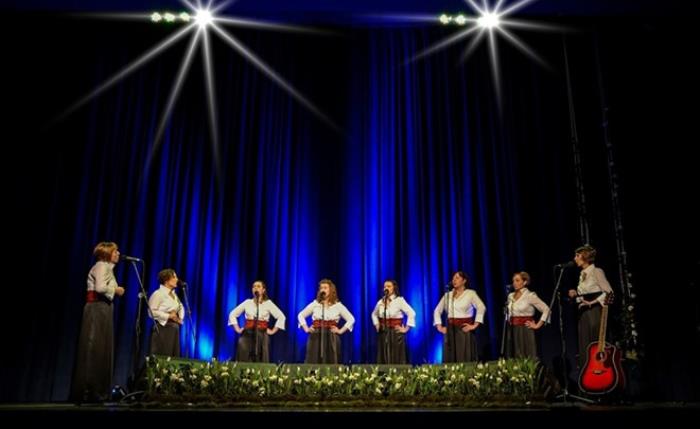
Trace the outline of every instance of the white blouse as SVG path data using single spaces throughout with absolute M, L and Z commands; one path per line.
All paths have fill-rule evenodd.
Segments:
M 389 299 L 389 303 L 386 307 L 386 318 L 393 319 L 403 319 L 405 315 L 407 318 L 407 326 L 411 327 L 415 327 L 415 319 L 416 313 L 403 297 L 396 297 L 396 295 L 392 295 Z M 371 315 L 372 321 L 375 326 L 379 326 L 379 319 L 385 317 L 385 310 L 384 299 L 380 299 L 377 303 Z
M 596 299 L 601 305 L 605 303 L 607 294 L 612 292 L 612 288 L 607 280 L 603 270 L 594 266 L 594 264 L 591 264 L 581 271 L 577 292 L 580 295 L 602 292 L 602 294 Z M 577 297 L 577 302 L 581 302 L 583 297 Z
M 317 301 L 315 299 L 301 311 L 298 316 L 299 327 L 306 326 L 306 318 L 312 315 L 312 320 L 319 320 L 334 321 L 337 323 L 341 317 L 345 320 L 345 325 L 349 331 L 351 331 L 355 322 L 355 318 L 342 303 L 338 302 L 332 305 L 328 306 L 323 311 L 323 305 Z
M 515 296 L 515 292 L 510 293 L 507 298 L 508 320 L 511 317 L 531 317 L 535 315 L 535 311 L 537 310 L 541 312 L 540 320 L 546 322 L 550 311 L 548 306 L 538 297 L 536 293 L 531 291 L 524 287 L 523 288 L 520 296 L 516 301 Z
M 167 324 L 170 312 L 175 311 L 178 313 L 178 317 L 182 320 L 184 317 L 184 309 L 174 290 L 168 288 L 163 285 L 159 285 L 161 287 L 152 294 L 148 302 L 150 307 L 153 319 L 163 326 Z
M 274 326 L 281 330 L 285 329 L 286 316 L 281 311 L 272 301 L 268 299 L 264 301 L 257 306 L 254 299 L 250 298 L 241 303 L 230 312 L 228 320 L 228 326 L 233 326 L 238 327 L 238 319 L 244 312 L 246 320 L 255 320 L 256 312 L 258 315 L 258 320 L 269 322 L 270 317 L 274 318 L 276 322 Z
M 454 290 L 447 293 L 448 304 L 448 318 L 474 318 L 476 322 L 482 323 L 486 309 L 485 305 L 473 289 L 466 289 L 459 297 L 453 300 Z M 442 325 L 441 315 L 445 310 L 445 296 L 444 294 L 434 311 L 434 325 Z
M 110 300 L 113 300 L 118 284 L 114 276 L 113 271 L 115 264 L 107 261 L 97 261 L 88 274 L 87 283 L 87 291 L 94 291 L 105 296 Z

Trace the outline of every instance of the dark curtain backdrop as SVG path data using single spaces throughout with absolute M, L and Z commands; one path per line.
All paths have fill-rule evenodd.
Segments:
M 271 297 L 287 316 L 287 329 L 272 339 L 273 362 L 303 362 L 306 335 L 297 328 L 296 314 L 313 299 L 318 280 L 327 276 L 338 284 L 340 299 L 358 319 L 354 330 L 342 338 L 343 362 L 374 362 L 377 347 L 370 317 L 385 278 L 397 279 L 403 295 L 417 312 L 417 326 L 408 336 L 410 360 L 415 364 L 441 362 L 441 337 L 432 326 L 432 311 L 453 271 L 464 269 L 489 310 L 478 334 L 480 358 L 498 358 L 505 287 L 514 271 L 527 270 L 533 277 L 533 288 L 548 302 L 553 290 L 552 265 L 571 259 L 579 244 L 561 35 L 528 35 L 527 40 L 551 66 L 545 70 L 502 42 L 503 108 L 497 108 L 486 51 L 483 47 L 462 67 L 457 62 L 461 49 L 450 49 L 405 67 L 404 60 L 449 33 L 444 29 L 398 28 L 347 28 L 330 37 L 239 32 L 242 39 L 332 118 L 343 131 L 335 132 L 222 44 L 214 42 L 220 141 L 217 151 L 210 142 L 200 56 L 196 58 L 162 143 L 155 149 L 151 143 L 186 42 L 58 124 L 45 127 L 51 117 L 168 33 L 160 27 L 38 18 L 46 38 L 28 39 L 11 50 L 17 66 L 10 89 L 16 118 L 11 128 L 18 155 L 6 160 L 20 170 L 8 177 L 16 209 L 6 228 L 14 248 L 31 257 L 21 263 L 12 281 L 23 285 L 18 300 L 32 304 L 7 313 L 14 354 L 3 358 L 3 400 L 63 400 L 67 397 L 92 247 L 100 240 L 117 241 L 123 253 L 146 259 L 145 286 L 149 293 L 157 288 L 156 272 L 170 266 L 188 283 L 193 323 L 182 330 L 183 355 L 200 359 L 234 357 L 236 334 L 226 326 L 228 311 L 249 296 L 252 281 L 265 280 Z M 640 329 L 647 344 L 659 344 L 658 332 L 673 332 L 678 353 L 667 366 L 651 346 L 644 382 L 650 397 L 687 398 L 694 394 L 687 352 L 696 341 L 697 306 L 669 315 L 667 330 L 657 327 L 660 281 L 677 291 L 692 284 L 693 270 L 668 272 L 649 263 L 649 253 L 666 262 L 681 254 L 691 267 L 698 253 L 689 243 L 698 233 L 688 209 L 687 150 L 679 142 L 690 113 L 660 105 L 677 97 L 659 88 L 680 89 L 681 78 L 693 75 L 684 69 L 676 82 L 668 68 L 648 63 L 648 49 L 678 66 L 686 64 L 679 52 L 665 51 L 658 37 L 668 27 L 628 22 L 624 33 L 608 22 L 597 28 L 586 20 L 570 23 L 583 29 L 567 37 L 590 208 L 593 244 L 600 248 L 600 262 L 617 290 L 616 258 L 601 129 L 601 101 L 595 53 L 599 49 L 604 91 L 614 108 L 614 141 L 618 147 L 628 244 L 642 307 Z M 132 371 L 138 283 L 131 265 L 120 262 L 115 273 L 128 292 L 116 305 L 116 382 L 124 383 Z M 559 354 L 558 327 L 556 322 L 539 333 L 544 361 L 551 366 Z M 575 343 L 574 314 L 566 306 L 564 318 L 570 352 Z M 677 119 L 675 132 L 647 121 Z M 669 247 L 668 234 L 684 235 L 681 246 Z M 564 278 L 565 288 L 575 286 L 576 272 Z M 150 321 L 140 340 L 147 351 Z M 653 181 L 657 167 L 665 172 Z

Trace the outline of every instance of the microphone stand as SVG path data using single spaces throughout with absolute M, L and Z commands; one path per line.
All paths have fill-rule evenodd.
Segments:
M 561 393 L 556 395 L 554 399 L 561 399 L 566 403 L 569 399 L 573 399 L 588 403 L 595 403 L 592 400 L 569 393 L 569 378 L 567 368 L 566 343 L 564 332 L 563 317 L 563 308 L 560 287 L 562 278 L 566 267 L 564 266 L 555 266 L 553 272 L 559 271 L 552 297 L 550 301 L 550 311 L 547 322 L 549 324 L 551 320 L 552 309 L 554 304 L 554 300 L 557 300 L 559 316 L 559 324 L 560 344 L 561 358 L 563 377 L 563 389 Z
M 259 297 L 258 293 L 255 294 L 256 312 L 253 328 L 253 347 L 251 361 L 254 362 L 258 362 L 259 357 L 258 356 L 258 331 L 259 309 Z
M 454 332 L 450 330 L 449 313 L 449 304 L 450 300 L 449 298 L 450 286 L 449 284 L 445 286 L 444 298 L 445 310 L 447 314 L 446 320 L 446 324 L 447 332 L 446 331 L 447 339 L 446 343 L 447 345 L 446 350 L 448 358 L 452 355 L 454 355 L 456 361 L 456 353 L 452 353 L 453 349 L 455 349 L 454 342 Z M 447 360 L 443 357 L 443 364 Z M 453 303 L 453 314 L 454 312 L 454 301 Z
M 320 327 L 320 339 L 319 343 L 320 347 L 320 354 L 319 363 L 324 363 L 324 351 L 325 351 L 324 347 L 325 313 L 325 295 L 323 292 L 321 295 L 322 303 L 321 301 L 322 307 L 322 315 Z
M 500 353 L 500 357 L 505 357 L 505 345 L 507 329 L 508 317 L 509 313 L 508 308 L 508 294 L 509 296 L 508 288 L 506 288 L 506 300 L 504 304 L 503 311 L 504 318 L 503 320 L 502 335 Z M 511 340 L 513 339 L 508 339 Z
M 387 317 L 388 296 L 385 291 L 384 299 L 383 297 L 384 305 L 384 325 L 382 328 L 384 335 L 383 335 L 385 343 L 384 346 L 386 361 L 385 363 L 389 364 L 391 359 L 391 332 Z
M 136 261 L 131 260 L 131 262 L 139 284 L 140 290 L 138 294 L 138 305 L 135 324 L 134 351 L 132 357 L 132 370 L 130 378 L 132 386 L 135 386 L 136 378 L 139 366 L 140 366 L 141 342 L 141 324 L 142 306 L 144 302 L 149 316 L 154 322 L 154 327 L 155 333 L 159 332 L 158 322 L 153 318 L 153 314 L 148 303 L 148 299 L 141 274 L 136 265 Z M 145 262 L 141 260 L 142 266 L 142 272 L 145 273 Z
M 188 291 L 187 284 L 183 282 L 182 288 L 183 286 L 183 295 L 185 303 L 188 320 L 188 330 L 192 337 L 192 342 L 193 356 L 196 352 L 196 333 L 194 324 L 192 322 L 192 314 L 188 299 Z M 189 357 L 189 348 L 187 348 L 187 357 Z

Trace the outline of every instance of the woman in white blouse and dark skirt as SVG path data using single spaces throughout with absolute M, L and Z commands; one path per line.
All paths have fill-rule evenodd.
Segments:
M 411 327 L 415 327 L 415 312 L 409 304 L 400 295 L 399 286 L 395 280 L 385 280 L 383 287 L 383 298 L 378 301 L 371 315 L 373 323 L 378 333 L 377 364 L 407 364 L 407 357 L 405 335 Z M 406 317 L 406 323 L 403 322 Z
M 352 331 L 355 320 L 353 316 L 348 310 L 338 299 L 337 288 L 331 280 L 323 279 L 319 282 L 319 286 L 316 299 L 304 308 L 298 315 L 299 326 L 309 335 L 306 350 L 305 363 L 325 363 L 338 364 L 341 359 L 341 346 L 340 335 L 348 331 Z M 306 318 L 312 316 L 312 326 L 308 327 Z M 343 327 L 338 327 L 341 317 L 344 321 Z
M 576 290 L 569 290 L 569 296 L 574 299 L 578 306 L 578 358 L 581 369 L 585 364 L 587 357 L 586 352 L 589 344 L 598 340 L 601 318 L 602 305 L 605 305 L 608 294 L 612 293 L 612 289 L 602 269 L 595 267 L 594 263 L 596 255 L 596 249 L 589 245 L 585 245 L 576 249 L 574 261 L 581 270 L 578 286 Z
M 82 322 L 71 390 L 71 400 L 78 402 L 106 401 L 112 385 L 112 380 L 114 353 L 113 332 L 113 301 L 116 296 L 123 296 L 125 289 L 119 286 L 114 276 L 113 269 L 120 256 L 117 244 L 112 242 L 101 242 L 94 249 L 93 253 L 97 261 L 90 271 L 87 278 L 87 286 L 86 303 L 83 310 Z
M 453 274 L 451 284 L 454 289 L 444 294 L 434 311 L 434 324 L 437 330 L 444 335 L 443 363 L 476 361 L 478 357 L 476 339 L 473 331 L 482 323 L 486 309 L 485 305 L 473 289 L 467 289 L 469 282 L 468 275 L 460 270 Z M 447 311 L 447 328 L 442 325 L 442 314 Z
M 513 275 L 512 282 L 514 291 L 508 295 L 506 303 L 508 324 L 506 335 L 506 357 L 513 358 L 521 358 L 526 357 L 537 359 L 537 344 L 534 332 L 543 326 L 549 315 L 549 307 L 539 298 L 535 292 L 529 290 L 530 277 L 527 272 L 518 272 Z M 538 322 L 534 318 L 536 310 L 542 314 Z
M 160 285 L 159 289 L 152 294 L 148 301 L 151 312 L 151 316 L 154 320 L 154 326 L 152 331 L 150 347 L 150 354 L 154 355 L 180 357 L 180 326 L 182 325 L 184 317 L 184 308 L 181 302 L 175 293 L 175 289 L 178 285 L 178 278 L 176 272 L 172 269 L 168 268 L 161 270 L 158 274 L 158 278 Z
M 236 360 L 242 362 L 270 362 L 270 337 L 285 328 L 286 317 L 282 312 L 268 297 L 266 286 L 263 281 L 258 280 L 253 283 L 252 288 L 253 297 L 244 301 L 232 310 L 229 315 L 228 325 L 232 327 L 240 336 L 237 343 Z M 243 327 L 239 326 L 238 319 L 243 313 L 245 317 L 245 323 Z M 276 321 L 273 327 L 270 321 L 270 317 Z

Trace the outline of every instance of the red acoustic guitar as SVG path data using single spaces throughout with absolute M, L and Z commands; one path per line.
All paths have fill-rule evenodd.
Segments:
M 605 305 L 602 309 L 599 336 L 599 341 L 590 343 L 587 350 L 587 361 L 581 371 L 579 379 L 579 386 L 582 391 L 591 394 L 606 394 L 618 389 L 624 388 L 625 382 L 625 378 L 621 366 L 621 354 L 619 349 L 615 346 L 606 342 L 606 331 L 609 305 L 612 303 L 613 295 L 611 293 L 607 295 Z

